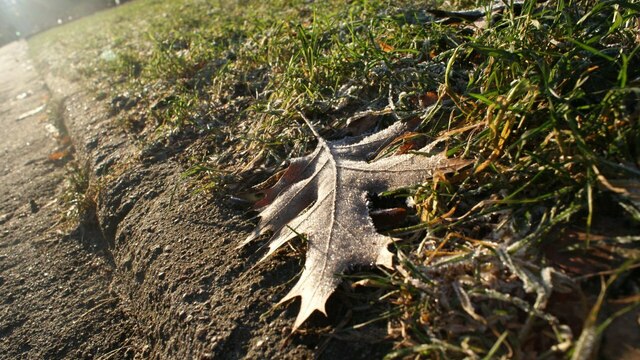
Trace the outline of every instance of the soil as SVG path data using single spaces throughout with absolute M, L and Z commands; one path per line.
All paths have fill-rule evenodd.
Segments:
M 354 332 L 341 327 L 352 315 L 347 298 L 340 292 L 329 301 L 329 318 L 314 315 L 304 330 L 292 335 L 290 330 L 297 311 L 297 303 L 274 307 L 301 271 L 303 259 L 294 247 L 284 249 L 266 261 L 258 262 L 264 253 L 259 243 L 243 249 L 236 248 L 255 225 L 246 206 L 224 193 L 197 193 L 192 183 L 181 175 L 185 170 L 180 154 L 198 139 L 181 139 L 171 146 L 139 145 L 119 127 L 106 103 L 97 99 L 79 83 L 35 71 L 27 56 L 28 43 L 17 41 L 0 49 L 0 118 L 2 135 L 0 205 L 0 358 L 168 358 L 231 359 L 380 358 L 391 349 L 384 323 L 376 323 Z M 60 200 L 69 166 L 63 166 L 67 161 L 87 165 L 95 207 L 72 228 L 63 220 Z M 73 158 L 56 156 L 67 131 L 75 150 Z M 19 116 L 48 103 L 49 110 L 25 117 Z M 57 103 L 62 109 L 60 120 L 52 109 Z M 52 123 L 62 134 L 56 136 Z
M 0 55 L 0 117 L 2 134 L 0 208 L 0 356 L 8 359 L 23 358 L 91 357 L 98 354 L 106 354 L 127 346 L 133 324 L 123 312 L 118 296 L 108 288 L 113 272 L 112 260 L 78 233 L 69 234 L 61 231 L 57 197 L 65 172 L 61 166 L 49 160 L 48 155 L 56 151 L 57 146 L 47 114 L 44 110 L 29 116 L 27 114 L 47 103 L 50 95 L 45 84 L 35 71 L 27 56 L 27 43 L 17 42 L 1 48 Z

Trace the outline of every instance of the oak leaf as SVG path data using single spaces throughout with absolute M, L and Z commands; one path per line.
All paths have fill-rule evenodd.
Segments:
M 334 141 L 327 141 L 321 138 L 308 122 L 319 143 L 310 155 L 293 159 L 276 184 L 263 192 L 264 197 L 256 203 L 256 208 L 261 208 L 259 225 L 241 246 L 268 232 L 273 232 L 265 258 L 273 253 L 286 242 L 300 234 L 304 234 L 308 242 L 308 250 L 303 273 L 293 288 L 279 303 L 285 302 L 297 296 L 301 296 L 301 307 L 293 328 L 297 329 L 316 309 L 326 315 L 325 302 L 340 282 L 340 274 L 353 265 L 381 265 L 391 269 L 393 254 L 386 248 L 394 239 L 377 233 L 369 213 L 367 196 L 390 189 L 414 185 L 431 177 L 437 172 L 444 173 L 457 171 L 471 162 L 467 160 L 448 159 L 442 154 L 428 156 L 414 153 L 383 158 L 370 163 L 366 161 L 386 144 L 407 130 L 405 123 L 397 122 L 385 130 L 370 135 Z

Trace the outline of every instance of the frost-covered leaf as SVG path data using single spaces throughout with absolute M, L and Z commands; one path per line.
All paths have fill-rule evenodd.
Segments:
M 300 311 L 294 325 L 295 330 L 316 310 L 325 313 L 325 302 L 340 282 L 338 275 L 353 265 L 379 265 L 392 268 L 392 254 L 386 247 L 392 242 L 392 238 L 377 233 L 368 212 L 367 195 L 387 190 L 416 184 L 430 177 L 436 172 L 444 173 L 456 171 L 470 163 L 467 159 L 448 159 L 442 154 L 429 157 L 416 154 L 407 154 L 383 158 L 371 163 L 365 161 L 383 146 L 406 130 L 404 123 L 398 122 L 387 129 L 365 137 L 348 138 L 338 141 L 326 141 L 313 131 L 318 139 L 318 145 L 312 153 L 304 157 L 292 159 L 289 167 L 274 186 L 264 191 L 264 198 L 255 205 L 262 209 L 258 226 L 243 244 L 247 243 L 267 232 L 273 232 L 266 257 L 273 253 L 282 245 L 299 234 L 305 234 L 308 241 L 308 250 L 304 270 L 298 282 L 280 303 L 300 295 L 302 301 Z

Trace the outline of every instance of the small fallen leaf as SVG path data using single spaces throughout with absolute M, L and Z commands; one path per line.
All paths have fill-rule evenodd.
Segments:
M 433 91 L 430 91 L 425 93 L 420 96 L 419 101 L 420 106 L 424 108 L 426 108 L 438 102 L 439 97 L 438 96 L 437 92 Z
M 48 159 L 51 161 L 59 161 L 63 159 L 69 155 L 69 151 L 65 150 L 60 151 L 54 152 L 48 155 Z
M 383 52 L 390 52 L 396 49 L 392 46 L 382 41 L 379 41 L 378 43 L 380 47 Z
M 367 110 L 357 113 L 346 120 L 346 129 L 350 135 L 357 136 L 367 133 L 371 132 L 377 124 L 381 116 L 387 115 L 391 113 L 393 109 L 387 108 L 380 110 Z

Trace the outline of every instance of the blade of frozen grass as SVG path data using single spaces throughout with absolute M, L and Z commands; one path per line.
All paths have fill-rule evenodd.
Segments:
M 502 344 L 506 339 L 508 337 L 509 333 L 510 332 L 506 331 L 499 336 L 497 340 L 487 354 L 483 358 L 483 360 L 488 360 L 493 359 Z

